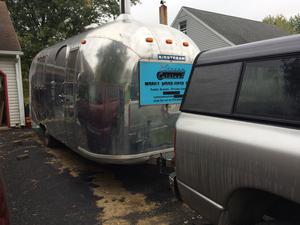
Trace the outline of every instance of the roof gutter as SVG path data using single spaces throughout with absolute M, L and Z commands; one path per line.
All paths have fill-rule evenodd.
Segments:
M 0 55 L 23 55 L 25 54 L 21 51 L 12 51 L 0 50 Z

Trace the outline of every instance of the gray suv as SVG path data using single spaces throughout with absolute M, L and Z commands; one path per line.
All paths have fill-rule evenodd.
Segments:
M 170 175 L 170 181 L 174 188 L 176 194 L 185 202 L 216 225 L 272 225 L 283 225 L 300 224 L 300 49 L 300 35 L 296 35 L 243 45 L 203 52 L 195 60 L 193 69 L 181 108 L 182 113 L 176 125 L 175 143 L 176 159 L 176 174 Z

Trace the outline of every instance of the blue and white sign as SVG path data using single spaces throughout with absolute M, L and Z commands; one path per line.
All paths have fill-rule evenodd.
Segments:
M 189 77 L 191 72 L 192 64 L 176 63 L 156 62 L 140 61 L 140 105 L 146 105 L 169 104 L 181 104 L 182 98 L 186 88 Z

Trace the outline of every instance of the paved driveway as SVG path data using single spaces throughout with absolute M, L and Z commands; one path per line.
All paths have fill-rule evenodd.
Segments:
M 96 164 L 82 158 L 65 147 L 50 149 L 43 146 L 38 136 L 31 130 L 0 130 L 0 161 L 7 188 L 9 205 L 11 210 L 12 225 L 66 225 L 123 224 L 137 224 L 141 225 L 156 224 L 192 224 L 196 225 L 207 224 L 198 214 L 174 198 L 168 186 L 168 175 L 160 174 L 157 167 L 152 165 L 126 166 L 107 166 Z

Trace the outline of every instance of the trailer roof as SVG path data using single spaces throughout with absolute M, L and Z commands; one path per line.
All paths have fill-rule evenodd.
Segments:
M 196 65 L 202 65 L 219 63 L 223 63 L 233 61 L 242 61 L 248 59 L 258 58 L 279 55 L 292 53 L 300 53 L 300 35 L 293 35 L 289 36 L 283 37 L 273 39 L 245 44 L 236 46 L 217 49 L 204 52 L 200 53 L 200 56 L 196 60 Z
M 62 46 L 66 46 L 73 48 L 81 46 L 80 41 L 87 39 L 87 44 L 92 39 L 100 38 L 126 46 L 138 56 L 138 57 L 146 59 L 157 57 L 158 54 L 167 54 L 185 56 L 186 58 L 186 62 L 192 62 L 199 51 L 199 50 L 195 43 L 187 36 L 178 30 L 169 26 L 158 24 L 154 25 L 150 24 L 146 24 L 134 19 L 129 15 L 122 14 L 115 20 L 93 29 L 72 37 L 62 42 L 56 44 L 41 51 L 37 56 L 38 57 L 43 54 L 48 56 L 52 50 L 56 53 Z M 154 39 L 153 43 L 148 43 L 145 39 L 149 37 Z M 170 39 L 174 42 L 172 45 L 166 43 L 166 39 Z M 189 42 L 187 47 L 183 45 L 184 42 Z

